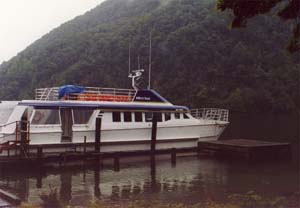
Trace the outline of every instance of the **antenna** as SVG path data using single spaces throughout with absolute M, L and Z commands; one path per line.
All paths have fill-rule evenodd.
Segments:
M 140 70 L 140 55 L 138 55 L 137 59 L 138 57 L 138 70 Z
M 132 79 L 132 87 L 137 91 L 139 89 L 138 86 L 138 82 L 140 79 L 144 71 L 143 69 L 138 69 L 140 70 L 134 70 L 130 73 L 128 77 Z
M 148 89 L 151 89 L 151 68 L 152 62 L 151 64 L 152 60 L 152 31 L 150 32 L 150 36 L 149 51 L 149 75 L 148 79 L 149 77 L 148 84 Z
M 128 59 L 129 57 L 128 64 L 128 74 L 132 73 L 131 72 L 131 44 L 129 44 L 129 55 Z

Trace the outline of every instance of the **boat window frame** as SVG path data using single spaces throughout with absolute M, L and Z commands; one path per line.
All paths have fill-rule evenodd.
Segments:
M 123 122 L 123 120 L 122 117 L 123 119 L 122 112 L 120 111 L 112 111 L 111 114 L 112 123 L 119 123 Z M 114 113 L 118 113 L 119 115 L 119 120 L 118 121 L 114 121 Z
M 160 112 L 154 112 L 158 115 L 160 115 L 156 117 L 158 123 L 159 122 L 161 123 L 164 122 L 162 113 L 163 114 L 164 113 Z
M 181 113 L 179 112 L 174 112 L 173 115 L 175 120 L 180 120 L 181 118 Z M 178 115 L 178 116 L 177 117 L 177 115 Z
M 183 115 L 183 119 L 186 120 L 190 119 L 189 115 L 187 115 L 189 114 L 184 112 L 182 113 Z
M 164 113 L 163 120 L 164 118 L 164 122 L 166 122 L 172 120 L 172 113 L 170 112 L 164 112 L 163 115 Z M 169 115 L 169 118 L 167 119 L 166 120 L 167 116 L 165 115 Z
M 133 115 L 134 119 L 134 122 L 137 123 L 143 123 L 144 121 L 144 112 L 138 111 L 134 111 L 133 113 L 134 117 Z M 137 121 L 136 117 L 137 119 L 136 114 L 140 114 L 141 116 L 141 120 L 139 121 Z
M 132 116 L 132 112 L 130 111 L 124 111 L 123 113 L 122 111 L 123 117 L 123 122 L 126 123 L 132 123 L 133 121 Z M 125 119 L 127 119 L 126 114 L 127 114 L 131 116 L 127 118 L 131 118 L 128 120 Z
M 78 110 L 76 109 L 71 109 L 72 113 L 72 116 L 73 126 L 77 127 L 80 126 L 88 126 L 90 123 L 92 118 L 95 113 L 95 110 L 91 110 L 93 111 L 90 116 L 90 118 L 89 118 L 87 123 L 83 124 L 79 124 L 75 123 L 75 121 L 74 110 Z M 61 116 L 60 117 L 61 119 Z
M 61 127 L 62 122 L 61 119 L 61 114 L 59 109 L 39 109 L 33 108 L 32 112 L 29 119 L 30 125 L 30 126 L 35 127 Z M 58 112 L 58 116 L 59 124 L 35 124 L 31 123 L 33 122 L 33 119 L 37 110 L 57 110 Z

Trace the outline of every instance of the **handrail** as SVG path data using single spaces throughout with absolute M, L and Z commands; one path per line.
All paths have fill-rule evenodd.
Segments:
M 8 123 L 1 126 L 6 126 L 14 124 L 16 125 L 15 129 L 13 133 L 3 133 L 2 131 L 2 139 L 7 137 L 15 135 L 15 140 L 10 140 L 3 142 L 5 143 L 0 144 L 1 145 L 3 146 L 6 143 L 10 144 L 10 142 L 14 143 L 18 143 L 21 142 L 22 138 L 21 140 L 23 134 L 26 134 L 26 142 L 29 142 L 30 140 L 30 122 L 28 121 L 16 121 L 14 122 Z M 22 124 L 26 124 L 26 131 L 22 128 Z
M 109 88 L 89 87 L 85 87 L 85 89 L 83 93 L 72 93 L 62 99 L 67 100 L 76 100 L 97 101 L 113 101 L 126 102 L 130 102 L 133 100 L 134 96 L 136 93 L 136 91 L 132 89 L 125 89 Z M 59 88 L 57 87 L 53 87 L 51 88 L 40 88 L 35 90 L 35 99 L 38 100 L 58 100 L 58 94 Z
M 4 124 L 0 124 L 0 128 L 2 128 L 10 125 L 15 124 L 20 121 L 15 121 L 13 122 L 12 122 Z
M 225 109 L 211 108 L 202 108 L 198 109 L 191 109 L 190 111 L 192 116 L 197 119 L 211 120 L 222 121 L 228 122 L 229 118 L 229 110 Z

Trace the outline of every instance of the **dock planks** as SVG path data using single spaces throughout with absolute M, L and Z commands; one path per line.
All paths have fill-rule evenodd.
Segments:
M 291 143 L 284 143 L 264 141 L 257 140 L 241 139 L 231 139 L 229 140 L 223 140 L 213 141 L 199 142 L 198 145 L 199 151 L 209 152 L 217 155 L 228 156 L 239 158 L 252 160 L 265 159 L 287 159 L 291 158 Z
M 12 166 L 51 163 L 57 163 L 61 164 L 77 160 L 113 158 L 112 159 L 130 156 L 140 156 L 160 154 L 170 154 L 173 162 L 174 162 L 177 153 L 207 153 L 215 155 L 220 155 L 225 158 L 229 157 L 245 159 L 284 159 L 291 158 L 291 147 L 290 143 L 267 142 L 265 141 L 242 139 L 230 139 L 232 140 L 202 141 L 198 142 L 198 147 L 193 148 L 171 149 L 158 150 L 152 148 L 148 150 L 138 151 L 107 152 L 89 151 L 84 150 L 82 151 L 74 151 L 68 152 L 46 153 L 38 154 L 43 151 L 37 151 L 37 154 L 29 155 L 26 159 L 26 157 L 13 156 L 0 158 L 0 166 Z

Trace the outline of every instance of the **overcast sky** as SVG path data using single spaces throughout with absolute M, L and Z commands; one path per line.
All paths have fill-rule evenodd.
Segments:
M 104 1 L 105 0 L 0 0 L 0 65 L 3 61 L 7 61 L 11 58 L 16 55 L 36 40 L 60 25 L 65 22 L 72 19 L 77 16 L 83 14 Z

